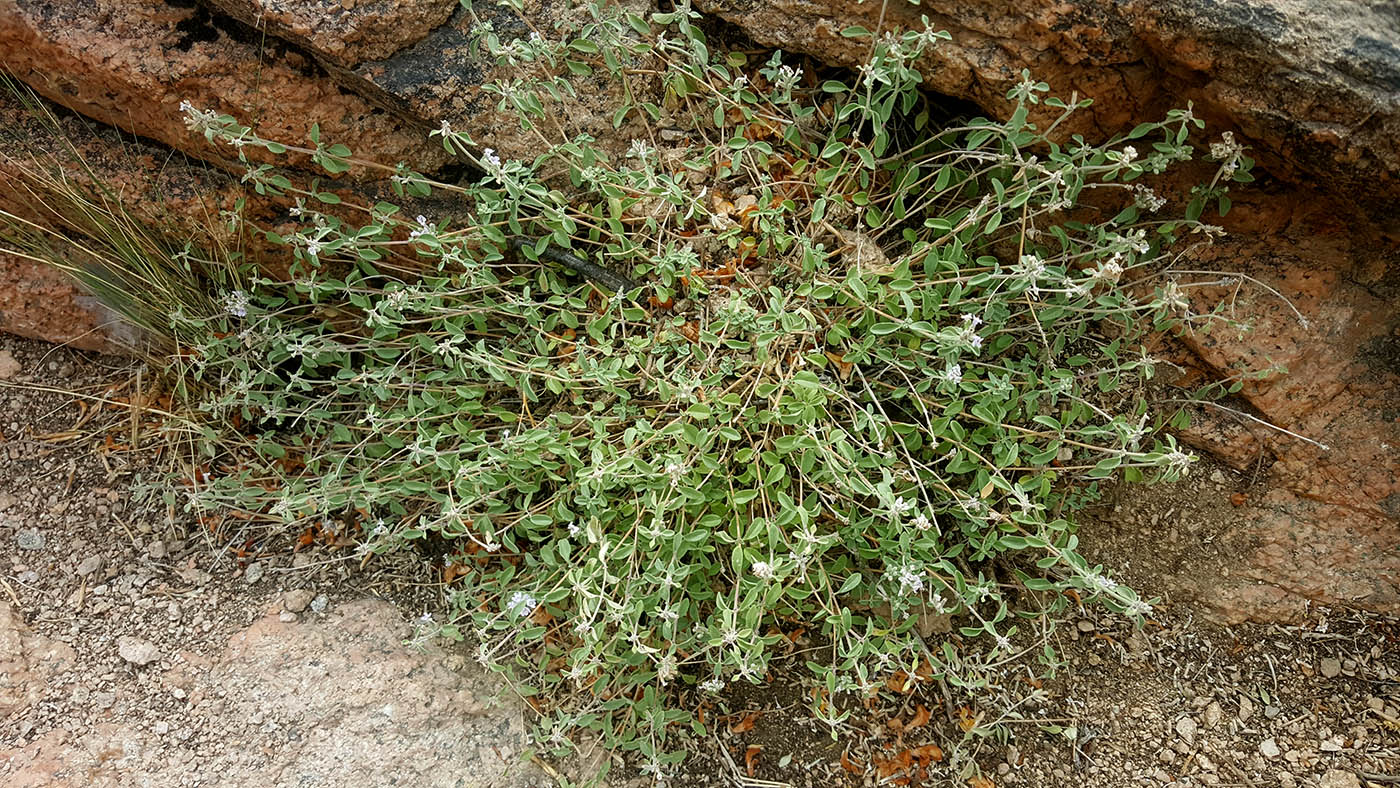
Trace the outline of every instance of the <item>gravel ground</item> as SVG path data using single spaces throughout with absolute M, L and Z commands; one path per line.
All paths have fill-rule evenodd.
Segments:
M 135 426 L 140 448 L 133 451 L 130 399 L 139 389 L 147 407 L 161 406 L 147 374 L 131 361 L 81 354 L 0 334 L 0 518 L 0 783 L 6 786 L 391 785 L 533 788 L 554 784 L 544 773 L 519 759 L 527 740 L 521 705 L 454 647 L 417 642 L 412 621 L 436 600 L 422 561 L 409 555 L 376 562 L 362 570 L 341 545 L 312 544 L 217 520 L 196 520 L 156 501 L 140 503 L 135 492 L 142 478 L 159 479 L 167 463 L 151 422 Z
M 77 405 L 71 392 L 125 403 L 137 388 L 137 365 L 0 336 L 0 578 L 0 782 L 10 785 L 395 784 L 486 786 L 553 785 L 559 769 L 578 777 L 595 768 L 582 759 L 542 771 L 514 768 L 525 742 L 524 714 L 454 648 L 408 649 L 412 618 L 439 608 L 432 563 L 408 554 L 360 568 L 345 545 L 301 545 L 234 522 L 192 520 L 158 503 L 139 503 L 132 490 L 163 465 L 151 424 L 136 425 L 141 448 L 132 452 L 130 407 Z M 947 763 L 932 758 L 930 745 L 950 751 L 964 724 L 996 709 L 929 685 L 885 693 L 858 708 L 836 740 L 804 715 L 807 688 L 799 664 L 764 688 L 739 687 L 704 711 L 712 735 L 691 742 L 696 754 L 672 783 L 683 786 L 868 786 L 879 785 L 1066 786 L 1209 786 L 1351 788 L 1400 785 L 1400 620 L 1357 611 L 1316 609 L 1299 625 L 1214 627 L 1190 601 L 1167 602 L 1141 632 L 1116 617 L 1074 608 L 1052 637 L 1065 665 L 1043 682 L 1024 669 L 993 678 L 994 694 L 1026 717 L 999 727 L 972 755 L 988 782 L 947 781 Z M 1163 572 L 1208 578 L 1229 566 L 1210 533 L 1228 526 L 1228 507 L 1200 516 L 1194 504 L 1235 483 L 1207 469 L 1192 486 L 1128 493 L 1083 528 L 1085 550 L 1107 565 L 1127 562 L 1126 580 L 1150 591 Z M 396 699 L 414 698 L 427 711 L 406 710 L 389 724 L 375 717 Z M 893 766 L 903 751 L 924 755 L 905 771 Z

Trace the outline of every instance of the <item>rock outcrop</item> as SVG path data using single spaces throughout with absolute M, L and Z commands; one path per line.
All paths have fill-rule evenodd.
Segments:
M 1237 561 L 1229 578 L 1180 578 L 1188 586 L 1206 588 L 1193 595 L 1229 620 L 1297 618 L 1308 603 L 1354 605 L 1379 610 L 1400 611 L 1400 353 L 1400 248 L 1385 246 L 1363 218 L 1338 216 L 1334 206 L 1301 194 L 1244 190 L 1229 217 L 1232 235 L 1193 254 L 1192 268 L 1249 276 L 1268 285 L 1274 293 L 1244 279 L 1194 290 L 1193 309 L 1204 314 L 1221 305 L 1245 324 L 1241 329 L 1222 328 L 1185 337 L 1187 346 L 1215 378 L 1245 377 L 1235 405 L 1280 430 L 1215 408 L 1203 414 L 1203 425 L 1186 436 L 1197 448 L 1214 454 L 1251 478 L 1267 480 L 1266 490 L 1247 499 L 1226 539 Z M 1220 443 L 1199 439 L 1202 432 L 1226 436 Z
M 850 3 L 831 0 L 703 0 L 699 5 L 735 24 L 761 43 L 808 53 L 828 64 L 855 65 L 869 53 L 869 39 L 843 37 L 840 31 L 856 25 L 871 30 L 920 29 L 924 15 L 935 30 L 948 30 L 953 39 L 933 47 L 920 65 L 928 89 L 975 102 L 993 117 L 1007 117 L 1015 104 L 1005 97 L 1026 68 L 1057 95 L 1094 98 L 1094 106 L 1062 130 L 1100 139 L 1190 100 L 1217 127 L 1234 128 L 1273 175 L 1326 186 L 1339 201 L 1354 201 L 1392 233 L 1400 233 L 1400 213 L 1392 208 L 1400 193 L 1400 7 L 1383 0 L 1353 0 L 1324 4 L 1285 0 L 1172 0 L 1168 2 L 1087 0 L 1069 2 L 998 0 L 974 4 L 929 0 L 918 3 Z

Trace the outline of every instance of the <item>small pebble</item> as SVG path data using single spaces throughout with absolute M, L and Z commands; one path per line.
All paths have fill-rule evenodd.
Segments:
M 1334 678 L 1340 675 L 1342 667 L 1340 660 L 1333 658 L 1325 658 L 1320 661 L 1319 669 L 1322 675 L 1326 678 Z
M 1176 722 L 1176 733 L 1188 744 L 1193 744 L 1198 727 L 1196 722 L 1191 716 L 1185 716 Z
M 289 623 L 297 621 L 298 617 L 296 613 L 283 610 L 278 617 L 280 622 Z
M 317 614 L 324 613 L 328 606 L 329 601 L 327 595 L 323 594 L 319 594 L 310 604 L 310 609 Z
M 1320 788 L 1360 788 L 1360 783 L 1355 773 L 1345 770 L 1335 769 L 1329 771 L 1323 775 L 1318 784 Z
M 94 555 L 83 560 L 78 566 L 76 571 L 78 575 L 84 577 L 93 573 L 100 569 L 103 563 L 102 557 Z
M 16 537 L 17 546 L 21 549 L 34 551 L 44 549 L 46 542 L 43 532 L 36 528 L 32 528 L 19 531 Z
M 118 639 L 118 653 L 121 658 L 130 663 L 140 666 L 144 666 L 157 661 L 161 656 L 159 649 L 151 642 L 130 636 L 123 636 Z
M 1208 729 L 1213 729 L 1219 725 L 1223 718 L 1223 708 L 1219 702 L 1213 701 L 1203 711 L 1203 719 L 1204 727 Z
M 154 559 L 164 559 L 168 554 L 168 550 L 164 541 L 157 540 L 152 542 L 148 548 L 148 555 Z
M 244 572 L 244 581 L 248 584 L 253 584 L 261 580 L 265 572 L 263 565 L 259 562 L 255 562 L 247 567 Z
M 288 591 L 284 594 L 282 602 L 284 610 L 293 613 L 300 613 L 305 611 L 308 606 L 313 600 L 314 596 L 313 592 L 307 589 L 296 589 Z
M 1276 758 L 1281 754 L 1281 749 L 1273 737 L 1263 740 L 1259 746 L 1260 753 L 1269 759 Z
M 1237 716 L 1240 721 L 1246 721 L 1254 714 L 1254 704 L 1247 696 L 1241 696 L 1239 704 L 1239 710 Z
M 1086 620 L 1081 620 L 1077 622 L 1077 628 L 1082 632 L 1086 633 L 1093 632 L 1096 627 L 1093 622 Z
M 11 378 L 21 371 L 21 364 L 14 357 L 10 350 L 4 349 L 0 351 L 0 380 Z

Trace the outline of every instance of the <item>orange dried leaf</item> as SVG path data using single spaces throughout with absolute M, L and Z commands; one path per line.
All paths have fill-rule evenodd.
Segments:
M 845 361 L 843 355 L 828 350 L 825 355 L 833 364 L 836 368 L 838 376 L 843 381 L 848 378 L 853 368 L 853 364 Z
M 988 778 L 978 776 L 976 777 L 969 778 L 968 783 L 971 788 L 995 788 L 995 783 Z
M 763 748 L 759 745 L 751 745 L 746 748 L 745 758 L 746 772 L 749 777 L 754 777 L 756 770 L 756 761 Z
M 882 761 L 878 760 L 875 761 L 877 776 L 882 779 L 900 772 L 906 772 L 913 766 L 913 756 L 910 750 L 906 749 L 890 759 Z
M 962 706 L 957 709 L 958 722 L 961 729 L 967 732 L 971 731 L 977 724 L 977 715 L 970 707 Z
M 924 765 L 941 762 L 944 756 L 941 748 L 933 744 L 929 744 L 913 749 L 913 757 L 919 762 Z
M 885 682 L 887 689 L 892 692 L 901 693 L 905 693 L 911 689 L 912 683 L 908 674 L 902 671 L 895 671 Z
M 930 721 L 931 715 L 929 711 L 923 704 L 919 704 L 916 709 L 916 713 L 911 721 L 904 726 L 905 731 L 910 730 L 924 726 Z
M 753 711 L 744 716 L 742 719 L 730 727 L 730 733 L 743 733 L 753 729 L 757 720 L 762 713 L 758 711 Z
M 840 761 L 842 768 L 851 773 L 857 775 L 863 775 L 865 772 L 865 768 L 852 761 L 849 757 L 847 751 L 843 751 Z

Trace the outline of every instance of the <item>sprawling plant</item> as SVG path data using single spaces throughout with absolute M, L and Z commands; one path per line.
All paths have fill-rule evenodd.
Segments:
M 687 5 L 649 18 L 594 7 L 584 28 L 503 41 L 485 21 L 477 29 L 479 47 L 516 76 L 486 87 L 529 131 L 542 129 L 571 84 L 560 72 L 662 79 L 665 102 L 625 101 L 615 123 L 666 119 L 685 133 L 636 139 L 625 156 L 607 156 L 587 137 L 559 144 L 540 132 L 542 154 L 532 161 L 505 159 L 445 123 L 433 136 L 480 169 L 473 183 L 439 184 L 403 165 L 385 167 L 314 135 L 306 145 L 266 139 L 231 117 L 185 107 L 191 128 L 239 152 L 303 153 L 333 175 L 354 167 L 380 168 L 403 201 L 452 194 L 451 215 L 413 216 L 387 201 L 346 211 L 337 193 L 246 157 L 249 188 L 294 202 L 295 232 L 250 227 L 289 249 L 288 276 L 246 268 L 242 287 L 217 294 L 221 314 L 176 317 L 182 335 L 201 339 L 172 359 L 203 417 L 200 446 L 212 465 L 188 501 L 196 507 L 230 507 L 293 525 L 320 522 L 353 535 L 365 560 L 436 536 L 451 545 L 453 617 L 439 629 L 475 641 L 481 659 L 552 698 L 537 730 L 555 747 L 577 726 L 599 729 L 659 774 L 668 762 L 668 729 L 690 717 L 667 700 L 677 685 L 718 692 L 729 681 L 761 681 L 793 625 L 820 633 L 805 661 L 819 680 L 813 710 L 835 727 L 843 717 L 838 695 L 871 688 L 897 668 L 975 689 L 998 666 L 1044 645 L 1021 630 L 1068 588 L 1134 618 L 1150 605 L 1078 556 L 1071 514 L 1113 476 L 1175 478 L 1192 461 L 1150 417 L 1140 387 L 1154 369 L 1139 340 L 1185 316 L 1187 300 L 1162 263 L 1165 250 L 1189 233 L 1216 233 L 1198 218 L 1251 164 L 1235 144 L 1217 144 L 1218 175 L 1187 198 L 1184 218 L 1162 215 L 1168 203 L 1144 183 L 1194 155 L 1188 137 L 1205 124 L 1183 109 L 1103 144 L 1052 142 L 1054 127 L 1089 102 L 1062 103 L 1028 75 L 1009 93 L 1017 108 L 1005 123 L 979 118 L 935 129 L 916 65 L 943 33 L 845 31 L 870 42 L 872 57 L 851 77 L 820 80 L 779 51 L 762 64 L 711 52 Z M 953 633 L 925 639 L 916 623 L 947 615 Z M 1059 117 L 1043 129 L 1027 120 L 1041 102 Z

